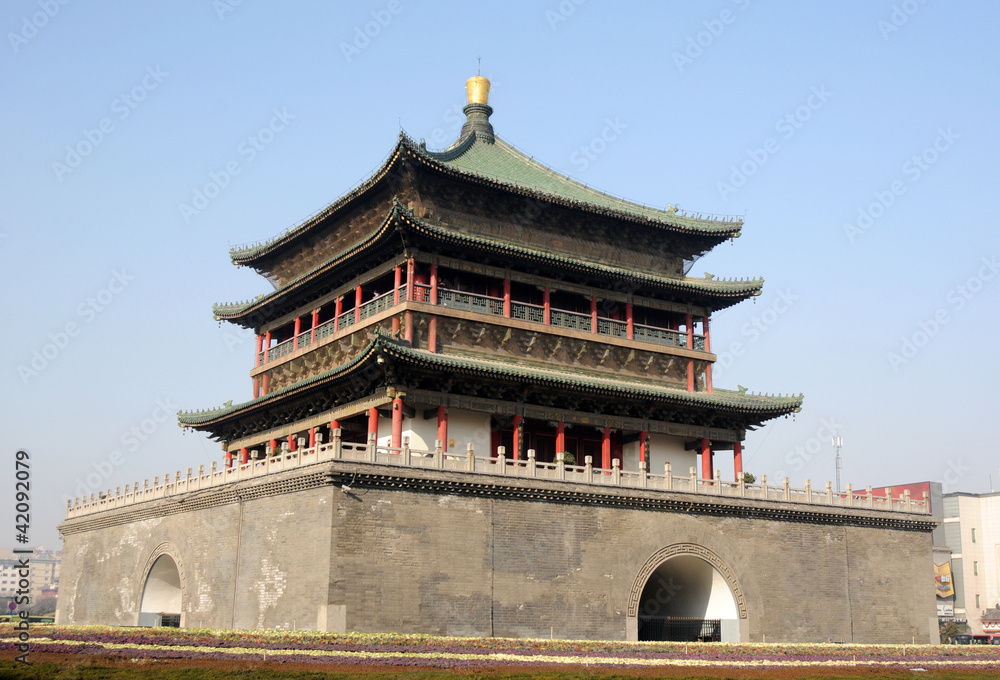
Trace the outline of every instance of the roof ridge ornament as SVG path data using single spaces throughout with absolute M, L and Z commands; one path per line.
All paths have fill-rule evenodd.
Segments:
M 477 135 L 476 140 L 492 144 L 495 140 L 494 130 L 488 119 L 493 111 L 488 102 L 490 87 L 490 82 L 485 76 L 477 75 L 468 79 L 466 84 L 467 94 L 467 104 L 463 109 L 467 119 L 461 130 L 460 141 L 473 134 Z

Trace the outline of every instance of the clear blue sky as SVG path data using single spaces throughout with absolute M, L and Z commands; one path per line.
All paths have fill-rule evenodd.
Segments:
M 63 497 L 97 469 L 110 470 L 104 489 L 219 460 L 219 445 L 176 427 L 174 412 L 250 398 L 253 339 L 212 320 L 211 303 L 244 299 L 271 289 L 267 282 L 228 263 L 228 246 L 275 235 L 345 193 L 379 164 L 395 143 L 399 128 L 437 148 L 457 137 L 466 78 L 475 74 L 477 56 L 492 84 L 493 125 L 500 136 L 563 173 L 632 200 L 708 213 L 745 214 L 744 234 L 696 263 L 693 275 L 765 276 L 764 295 L 715 316 L 712 345 L 722 359 L 717 386 L 806 395 L 804 411 L 748 436 L 747 470 L 820 485 L 835 473 L 829 428 L 844 436 L 844 480 L 857 486 L 944 480 L 948 490 L 984 491 L 998 485 L 997 356 L 1000 236 L 996 224 L 1000 5 L 983 2 L 618 2 L 281 2 L 211 0 L 137 3 L 48 1 L 11 0 L 0 7 L 2 90 L 0 156 L 2 318 L 2 499 L 11 498 L 14 450 L 25 446 L 32 455 L 32 542 L 55 547 Z M 233 163 L 240 172 L 194 216 L 180 210 L 218 173 Z M 278 110 L 286 117 L 266 145 L 252 140 Z M 611 143 L 595 143 L 612 124 Z

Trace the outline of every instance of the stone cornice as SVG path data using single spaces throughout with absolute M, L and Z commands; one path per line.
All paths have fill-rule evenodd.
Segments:
M 741 517 L 783 522 L 797 522 L 930 532 L 938 525 L 937 520 L 928 515 L 757 499 L 737 498 L 696 493 L 616 487 L 537 479 L 514 478 L 476 473 L 414 468 L 345 461 L 330 461 L 269 476 L 195 491 L 70 519 L 59 526 L 59 531 L 68 535 L 195 510 L 210 508 L 273 496 L 328 487 L 349 487 L 341 492 L 350 494 L 359 489 L 383 489 L 447 495 L 461 495 L 524 501 L 596 505 L 605 507 L 705 515 Z

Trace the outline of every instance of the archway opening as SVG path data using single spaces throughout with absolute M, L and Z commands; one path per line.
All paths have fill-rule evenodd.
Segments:
M 171 556 L 165 554 L 157 558 L 149 572 L 144 587 L 141 601 L 138 626 L 165 626 L 180 627 L 182 601 L 179 569 Z
M 687 641 L 739 641 L 739 614 L 735 597 L 725 577 L 708 562 L 694 555 L 678 555 L 663 562 L 649 577 L 640 596 L 638 612 L 638 640 Z

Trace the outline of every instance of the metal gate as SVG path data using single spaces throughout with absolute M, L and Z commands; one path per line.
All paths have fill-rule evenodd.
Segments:
M 643 641 L 683 641 L 687 642 L 704 641 L 721 641 L 721 619 L 708 619 L 681 617 L 656 617 L 640 616 L 638 620 L 638 640 Z

